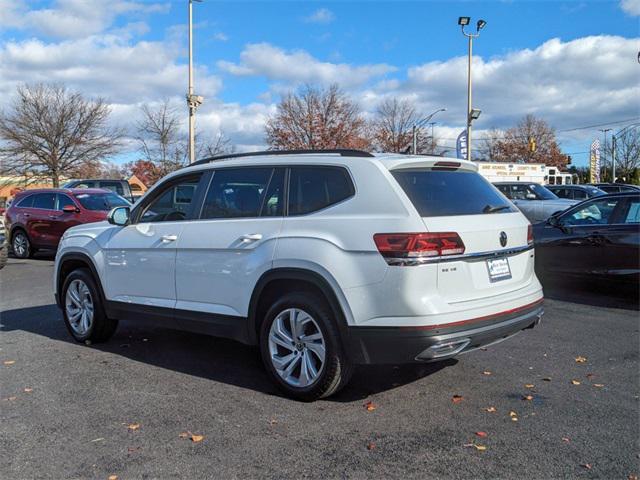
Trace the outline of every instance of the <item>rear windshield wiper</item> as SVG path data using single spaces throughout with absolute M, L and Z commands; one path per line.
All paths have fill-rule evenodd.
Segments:
M 487 205 L 483 208 L 482 212 L 486 214 L 495 213 L 506 209 L 510 209 L 510 206 L 506 205 L 498 206 Z

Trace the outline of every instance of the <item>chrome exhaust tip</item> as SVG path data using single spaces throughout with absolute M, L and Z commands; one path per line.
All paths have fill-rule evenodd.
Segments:
M 467 347 L 471 340 L 467 338 L 457 339 L 455 341 L 439 343 L 431 346 L 425 350 L 416 357 L 416 360 L 421 361 L 430 361 L 446 357 L 455 356 Z

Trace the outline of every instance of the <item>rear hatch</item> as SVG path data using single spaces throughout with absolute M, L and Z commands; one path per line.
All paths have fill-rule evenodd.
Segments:
M 464 245 L 464 252 L 441 256 L 432 260 L 438 264 L 437 279 L 438 292 L 447 303 L 465 302 L 502 294 L 526 287 L 532 281 L 534 269 L 533 251 L 527 248 L 531 243 L 529 222 L 500 192 L 474 170 L 463 163 L 445 162 L 446 167 L 436 167 L 440 162 L 436 162 L 431 168 L 395 169 L 391 172 L 422 218 L 427 232 L 450 232 L 458 235 Z M 463 168 L 455 168 L 456 163 Z

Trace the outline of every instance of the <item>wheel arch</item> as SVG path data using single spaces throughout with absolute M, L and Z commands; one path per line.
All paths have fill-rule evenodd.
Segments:
M 105 297 L 100 277 L 93 261 L 87 254 L 76 252 L 70 252 L 62 255 L 57 263 L 58 265 L 55 278 L 56 283 L 55 294 L 57 305 L 62 309 L 61 289 L 67 276 L 74 270 L 78 268 L 88 268 L 94 278 L 103 304 L 105 304 L 106 297 Z
M 258 334 L 262 319 L 270 304 L 266 303 L 274 292 L 274 286 L 286 286 L 287 282 L 299 291 L 314 291 L 320 293 L 327 302 L 332 311 L 344 344 L 348 334 L 348 321 L 347 316 L 351 314 L 343 295 L 341 303 L 340 294 L 323 275 L 315 271 L 303 268 L 282 267 L 267 271 L 260 277 L 251 295 L 248 314 L 248 338 L 252 344 L 258 344 Z

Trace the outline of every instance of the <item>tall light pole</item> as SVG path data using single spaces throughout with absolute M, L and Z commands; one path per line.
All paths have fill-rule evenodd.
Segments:
M 189 111 L 189 163 L 193 163 L 195 160 L 195 116 L 197 108 L 201 105 L 204 100 L 202 96 L 196 95 L 194 93 L 193 80 L 193 52 L 192 39 L 193 35 L 192 16 L 192 6 L 194 1 L 199 2 L 203 0 L 188 0 L 188 55 L 189 59 L 188 84 L 188 91 L 186 98 Z
M 481 19 L 477 22 L 475 34 L 465 32 L 465 28 L 470 22 L 470 17 L 459 17 L 458 23 L 461 27 L 461 30 L 464 36 L 468 37 L 468 78 L 467 101 L 467 160 L 471 161 L 471 126 L 473 118 L 472 117 L 472 73 L 471 75 L 472 67 L 472 49 L 473 39 L 479 37 L 481 28 L 482 30 L 486 25 L 486 21 Z
M 446 111 L 446 108 L 442 108 L 433 112 L 426 117 L 414 122 L 412 129 L 412 152 L 414 155 L 417 154 L 417 137 L 418 129 L 428 123 L 437 113 L 441 112 Z
M 606 163 L 607 143 L 607 132 L 611 131 L 613 129 L 609 128 L 605 128 L 607 129 L 600 129 L 601 133 L 602 131 L 604 135 L 604 147 L 605 169 L 605 173 L 606 171 Z M 612 174 L 615 174 L 615 167 L 613 167 L 612 170 Z

